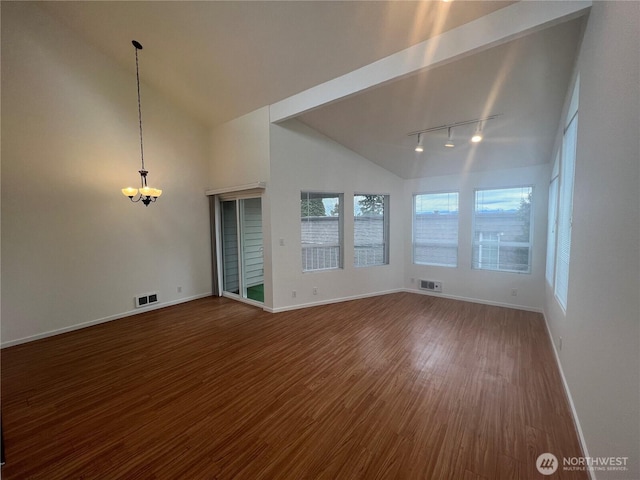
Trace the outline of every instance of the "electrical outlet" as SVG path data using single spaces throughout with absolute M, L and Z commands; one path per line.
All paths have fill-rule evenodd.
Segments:
M 296 290 L 293 290 L 292 293 L 292 298 L 296 298 L 297 294 Z
M 317 295 L 318 293 L 318 289 L 317 287 L 313 287 L 313 295 Z
M 280 238 L 279 241 L 279 245 L 281 246 L 285 246 L 285 242 L 284 238 Z
M 515 288 L 512 288 L 511 291 L 511 296 L 517 296 L 518 292 L 519 291 Z
M 182 286 L 177 286 L 177 293 L 181 293 L 182 291 Z

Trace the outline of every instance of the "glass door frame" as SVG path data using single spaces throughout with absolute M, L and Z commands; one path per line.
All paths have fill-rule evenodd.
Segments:
M 247 287 L 244 273 L 245 271 L 244 244 L 241 224 L 244 217 L 244 210 L 241 206 L 241 200 L 259 199 L 261 208 L 260 217 L 263 217 L 262 213 L 263 197 L 260 193 L 252 193 L 221 195 L 217 198 L 219 215 L 216 216 L 217 222 L 216 229 L 220 240 L 217 244 L 217 254 L 220 261 L 218 263 L 219 267 L 220 292 L 221 296 L 234 299 L 248 304 L 263 308 L 265 303 L 253 299 L 247 298 Z M 238 264 L 238 294 L 225 290 L 224 277 L 224 254 L 223 245 L 224 225 L 224 217 L 222 203 L 232 201 L 236 204 L 235 211 L 236 217 Z M 264 229 L 262 229 L 263 237 L 261 250 L 263 253 L 263 264 L 264 262 Z

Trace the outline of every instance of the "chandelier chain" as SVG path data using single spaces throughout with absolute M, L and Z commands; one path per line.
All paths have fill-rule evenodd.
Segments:
M 141 113 L 141 106 L 140 83 L 139 73 L 138 56 L 138 48 L 135 48 L 136 64 L 137 91 L 138 107 L 139 124 L 140 144 L 141 158 L 142 170 L 145 171 L 144 163 L 143 140 L 142 126 Z
M 121 189 L 122 193 L 134 203 L 141 202 L 146 206 L 157 201 L 158 197 L 162 196 L 162 190 L 148 186 L 147 181 L 147 176 L 148 172 L 145 167 L 144 160 L 143 135 L 141 104 L 141 92 L 139 68 L 139 56 L 138 51 L 144 47 L 136 40 L 132 40 L 132 44 L 135 48 L 136 76 L 137 92 L 140 145 L 141 168 L 138 172 L 140 175 L 141 188 L 135 188 L 129 187 Z

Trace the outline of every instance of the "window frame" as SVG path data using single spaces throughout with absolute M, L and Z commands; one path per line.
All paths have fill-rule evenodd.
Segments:
M 324 268 L 315 268 L 305 269 L 305 261 L 302 260 L 305 255 L 305 248 L 302 236 L 302 219 L 310 217 L 300 217 L 301 221 L 300 227 L 301 269 L 303 273 L 326 272 L 326 271 L 341 270 L 344 268 L 344 193 L 329 192 L 306 190 L 300 191 L 300 202 L 304 200 L 303 195 L 307 194 L 307 200 L 311 200 L 313 195 L 316 198 L 338 198 L 338 245 L 329 245 L 324 247 L 320 243 L 316 249 L 338 247 L 337 265 Z M 334 217 L 331 215 L 324 215 L 329 218 Z
M 577 145 L 578 111 L 574 113 L 563 132 L 562 149 L 560 164 L 560 179 L 558 193 L 558 225 L 556 239 L 555 271 L 554 280 L 554 295 L 564 312 L 566 312 L 568 301 L 568 293 L 569 285 L 573 214 L 573 200 L 577 154 Z M 571 146 L 566 144 L 566 135 L 570 129 L 574 130 Z M 572 150 L 572 155 L 568 159 L 567 150 Z
M 555 276 L 557 251 L 559 193 L 559 175 L 554 175 L 549 184 L 547 223 L 547 246 L 545 268 L 545 279 L 550 286 L 555 287 Z
M 355 268 L 363 268 L 375 266 L 389 265 L 389 243 L 390 221 L 390 194 L 354 193 L 353 197 L 354 222 L 353 225 L 353 251 L 354 255 L 353 264 Z M 382 241 L 383 249 L 383 258 L 382 263 L 376 263 L 358 264 L 357 261 L 358 256 L 355 249 L 359 246 L 356 242 L 356 227 L 357 217 L 355 213 L 356 201 L 356 197 L 362 196 L 379 196 L 383 197 L 383 237 Z
M 530 184 L 518 185 L 474 188 L 471 233 L 471 268 L 472 270 L 502 273 L 510 273 L 530 275 L 532 272 L 532 264 L 534 233 L 534 226 L 535 190 L 535 185 Z M 527 263 L 527 270 L 502 269 L 500 268 L 482 268 L 477 266 L 474 257 L 474 248 L 481 245 L 476 243 L 477 199 L 477 193 L 483 191 L 489 191 L 519 189 L 524 189 L 526 188 L 530 189 L 531 200 L 529 212 L 529 238 L 528 242 L 519 242 L 513 241 L 505 242 L 505 246 L 510 247 L 524 247 L 528 248 Z M 498 237 L 498 256 L 500 251 L 500 243 Z
M 553 291 L 554 298 L 558 303 L 562 311 L 566 314 L 568 303 L 568 298 L 572 233 L 574 189 L 577 160 L 580 74 L 577 73 L 572 89 L 568 107 L 564 119 L 560 142 L 557 151 L 550 183 L 550 190 L 556 182 L 556 206 L 549 205 L 548 213 L 552 214 L 552 208 L 555 207 L 556 223 L 553 235 L 548 237 L 547 254 L 547 268 L 546 275 L 551 275 L 547 280 Z M 572 142 L 570 146 L 567 145 L 567 132 L 572 129 L 571 137 Z M 566 253 L 563 249 L 563 243 L 566 248 Z M 549 247 L 549 239 L 553 243 Z M 570 151 L 571 155 L 567 155 Z
M 413 194 L 412 205 L 412 262 L 414 265 L 427 266 L 432 266 L 448 268 L 458 268 L 459 262 L 459 244 L 460 222 L 460 190 L 444 190 L 442 191 L 430 191 Z M 416 205 L 417 197 L 421 196 L 436 195 L 446 195 L 456 194 L 457 198 L 457 214 L 456 231 L 455 254 L 455 264 L 438 263 L 430 262 L 420 262 L 416 261 Z M 454 246 L 452 242 L 449 246 Z

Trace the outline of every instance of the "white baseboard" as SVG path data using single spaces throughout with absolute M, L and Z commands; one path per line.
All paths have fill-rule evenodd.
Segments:
M 545 312 L 543 311 L 542 313 L 550 342 L 553 350 L 557 366 L 560 373 L 566 397 L 567 397 L 574 422 L 577 431 L 580 444 L 584 458 L 589 456 L 587 445 L 573 400 L 562 366 L 559 356 L 547 319 Z M 594 472 L 590 470 L 587 470 L 591 480 L 597 480 Z
M 360 299 L 402 292 L 418 294 L 469 302 L 502 307 L 535 312 L 538 313 L 543 313 L 542 309 L 533 307 L 497 302 L 489 301 L 481 299 L 429 292 L 416 289 L 402 288 L 390 290 L 338 298 L 320 301 L 275 308 L 263 307 L 264 310 L 271 313 L 275 313 L 306 308 Z
M 342 302 L 378 296 L 401 292 L 405 289 L 394 289 L 392 290 L 382 291 L 357 295 L 336 298 L 320 301 L 275 308 L 263 307 L 264 310 L 271 313 L 277 313 L 294 310 Z
M 206 297 L 213 294 L 209 292 L 168 302 L 160 303 L 147 307 L 137 309 L 77 324 L 17 339 L 1 343 L 0 348 L 5 348 L 29 342 L 72 331 L 115 320 L 158 309 Z
M 414 293 L 437 297 L 441 297 L 449 299 L 481 304 L 508 308 L 539 313 L 543 313 L 542 309 L 534 307 L 491 301 L 476 298 L 452 295 L 426 291 L 417 289 L 408 289 L 406 288 L 402 290 L 409 293 Z

